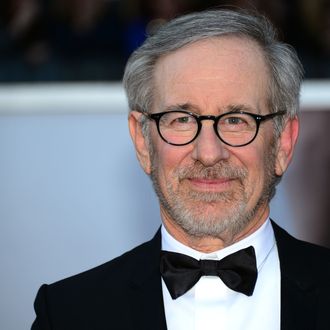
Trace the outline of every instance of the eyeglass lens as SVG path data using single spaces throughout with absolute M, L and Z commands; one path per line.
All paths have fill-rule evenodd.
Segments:
M 159 129 L 160 133 L 165 140 L 172 144 L 181 145 L 191 142 L 197 135 L 199 129 L 199 125 L 197 120 L 194 116 L 187 113 L 172 111 L 162 115 L 159 121 Z M 251 116 L 247 114 L 233 113 L 222 115 L 217 123 L 216 129 L 218 134 L 224 142 L 234 146 L 237 146 L 249 143 L 255 136 L 257 129 L 257 124 L 255 119 Z

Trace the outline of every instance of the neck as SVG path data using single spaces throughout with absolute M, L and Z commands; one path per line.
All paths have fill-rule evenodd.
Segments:
M 211 253 L 220 250 L 237 242 L 252 234 L 257 230 L 264 224 L 267 219 L 269 215 L 269 207 L 270 206 L 266 205 L 258 211 L 254 218 L 249 222 L 247 226 L 235 236 L 229 235 L 225 233 L 218 237 L 206 236 L 201 237 L 193 236 L 184 231 L 178 224 L 168 217 L 169 216 L 161 209 L 161 213 L 163 224 L 171 236 L 181 243 L 193 249 L 203 253 Z

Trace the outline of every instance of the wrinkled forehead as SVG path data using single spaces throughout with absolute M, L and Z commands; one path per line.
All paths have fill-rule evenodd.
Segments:
M 235 36 L 220 36 L 222 37 L 210 38 L 192 43 L 161 57 L 156 64 L 153 78 L 154 90 L 154 99 L 157 103 L 162 102 L 172 94 L 181 93 L 183 98 L 194 90 L 198 96 L 201 91 L 207 94 L 206 97 L 217 97 L 218 94 L 225 91 L 228 97 L 236 97 L 250 95 L 255 98 L 268 99 L 269 72 L 266 60 L 261 47 L 254 41 L 246 38 Z

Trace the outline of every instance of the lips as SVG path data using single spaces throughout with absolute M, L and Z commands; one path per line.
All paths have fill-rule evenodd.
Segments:
M 235 183 L 243 185 L 244 180 L 247 176 L 247 169 L 235 167 L 225 162 L 215 164 L 213 167 L 203 167 L 201 163 L 196 163 L 190 166 L 178 168 L 175 174 L 181 183 L 187 182 L 185 183 L 193 190 L 207 192 L 222 192 L 229 189 Z
M 208 184 L 212 185 L 217 184 L 222 184 L 229 183 L 227 182 L 234 180 L 230 178 L 195 178 L 189 178 L 188 181 L 189 179 L 192 183 L 201 184 Z
M 199 190 L 202 191 L 211 191 L 218 192 L 226 190 L 230 187 L 235 179 L 231 178 L 209 178 L 211 179 L 205 178 L 190 178 L 186 180 L 189 182 L 193 189 Z

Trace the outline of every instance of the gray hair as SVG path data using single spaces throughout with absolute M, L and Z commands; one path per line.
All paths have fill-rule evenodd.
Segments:
M 156 33 L 148 37 L 144 43 L 130 57 L 126 66 L 123 81 L 127 96 L 130 110 L 139 110 L 150 111 L 153 104 L 153 94 L 154 90 L 153 77 L 155 66 L 160 58 L 165 55 L 187 45 L 204 39 L 232 35 L 253 40 L 259 45 L 263 53 L 270 72 L 269 91 L 268 100 L 271 112 L 286 110 L 289 118 L 295 117 L 298 111 L 300 87 L 303 75 L 303 69 L 294 49 L 288 45 L 278 41 L 275 30 L 269 21 L 260 14 L 243 11 L 221 10 L 220 9 L 193 13 L 182 16 L 170 21 L 159 28 Z M 279 135 L 283 125 L 283 119 L 279 119 L 276 123 L 276 131 Z

